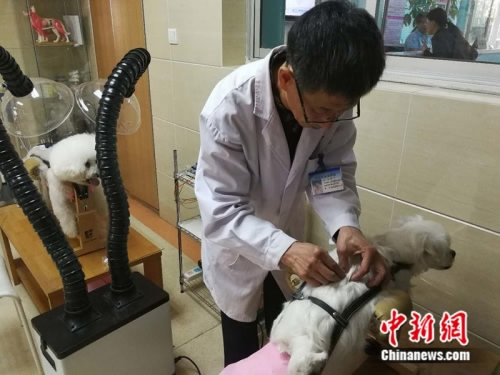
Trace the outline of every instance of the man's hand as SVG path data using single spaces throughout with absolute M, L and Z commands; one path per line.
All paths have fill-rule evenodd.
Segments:
M 339 260 L 339 265 L 346 273 L 349 268 L 349 258 L 353 255 L 358 254 L 362 257 L 361 265 L 358 271 L 352 276 L 352 280 L 358 281 L 371 270 L 375 276 L 367 283 L 367 287 L 372 287 L 381 283 L 389 273 L 387 264 L 380 254 L 376 250 L 374 246 L 365 238 L 359 229 L 352 227 L 342 227 L 339 232 L 337 239 L 337 249 Z
M 280 262 L 291 269 L 297 276 L 311 285 L 315 286 L 324 285 L 345 278 L 345 273 L 342 269 L 330 256 L 327 251 L 313 244 L 299 242 L 295 242 L 290 247 L 283 255 Z

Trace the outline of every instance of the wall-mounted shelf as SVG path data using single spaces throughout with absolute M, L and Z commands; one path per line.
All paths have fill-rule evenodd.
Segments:
M 52 42 L 35 42 L 35 46 L 38 47 L 69 47 L 74 45 L 74 43 L 72 42 L 60 42 L 56 43 Z
M 178 225 L 179 229 L 193 238 L 198 241 L 201 241 L 201 234 L 202 228 L 201 217 L 197 216 L 197 217 L 182 221 L 178 221 Z
M 194 188 L 195 176 L 195 171 L 191 170 L 185 170 L 177 173 L 176 178 L 180 181 L 178 182 L 183 182 L 187 184 L 189 186 Z

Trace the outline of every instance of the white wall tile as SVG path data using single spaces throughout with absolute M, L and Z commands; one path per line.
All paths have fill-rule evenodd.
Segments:
M 477 224 L 500 232 L 500 192 L 500 155 L 498 143 L 500 136 L 500 106 L 426 96 L 415 95 L 412 100 L 397 196 L 402 199 L 433 210 Z
M 146 43 L 147 48 L 153 58 L 166 59 L 170 59 L 170 46 L 168 42 L 168 30 L 169 26 L 168 19 L 168 15 L 169 11 L 168 6 L 168 0 L 143 0 L 144 14 L 145 21 Z
M 376 89 L 361 100 L 361 117 L 355 121 L 358 132 L 355 148 L 358 164 L 356 176 L 358 184 L 388 194 L 395 195 L 405 133 L 411 96 L 410 94 Z
M 468 225 L 422 211 L 396 202 L 394 213 L 394 221 L 403 216 L 419 214 L 426 218 L 443 224 L 451 236 L 452 243 L 450 247 L 457 252 L 456 259 L 451 269 L 442 271 L 430 270 L 415 280 L 415 286 L 412 299 L 417 304 L 437 314 L 441 314 L 445 311 L 453 313 L 459 310 L 465 310 L 468 314 L 468 327 L 470 331 L 482 338 L 500 346 L 500 326 L 495 323 L 500 315 L 500 300 L 494 296 L 500 295 L 500 277 L 498 271 L 500 267 L 500 236 L 477 229 Z
M 206 0 L 202 1 L 192 0 L 168 0 L 167 22 L 170 28 L 177 29 L 178 45 L 170 45 L 170 55 L 173 60 L 207 65 L 222 66 L 222 5 L 221 0 Z

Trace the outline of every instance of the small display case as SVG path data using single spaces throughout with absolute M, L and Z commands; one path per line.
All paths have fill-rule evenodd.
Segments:
M 87 47 L 84 35 L 82 9 L 80 0 L 26 0 L 26 9 L 21 16 L 31 25 L 34 49 L 39 76 L 68 84 L 66 85 L 75 87 L 79 84 L 90 80 L 90 65 Z

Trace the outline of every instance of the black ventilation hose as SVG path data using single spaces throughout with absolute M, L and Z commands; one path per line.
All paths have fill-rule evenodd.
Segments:
M 37 233 L 57 267 L 62 279 L 65 303 L 64 308 L 66 314 L 73 316 L 86 313 L 90 310 L 90 304 L 87 292 L 84 273 L 78 260 L 62 231 L 58 222 L 46 205 L 25 168 L 23 163 L 11 143 L 8 135 L 0 118 L 0 171 L 4 176 L 7 183 L 11 189 L 19 205 Z M 21 71 L 15 61 L 6 50 L 0 47 L 0 75 L 6 80 L 9 90 L 17 97 L 27 96 L 33 90 L 33 84 Z M 20 84 L 14 79 L 20 79 Z
M 33 89 L 33 84 L 31 80 L 26 76 L 23 73 L 13 57 L 0 45 L 0 73 L 8 89 L 14 96 L 19 97 L 25 96 L 29 94 Z
M 124 97 L 129 97 L 133 94 L 137 80 L 141 77 L 149 65 L 151 58 L 147 50 L 140 48 L 129 51 L 113 70 L 106 83 L 99 105 L 96 121 L 96 144 L 97 160 L 100 176 L 107 201 L 109 212 L 109 229 L 107 243 L 108 263 L 111 275 L 111 290 L 115 295 L 131 293 L 135 291 L 135 287 L 132 281 L 127 249 L 127 242 L 129 230 L 129 208 L 126 194 L 120 174 L 118 163 L 116 127 L 119 114 Z

